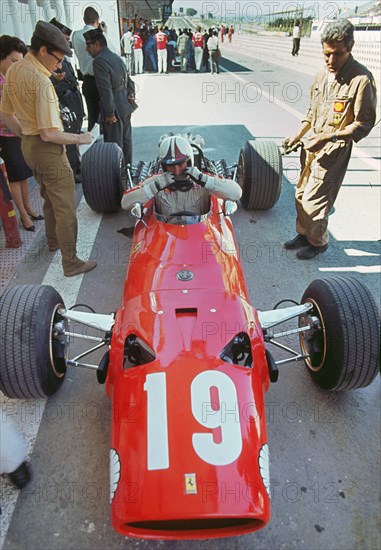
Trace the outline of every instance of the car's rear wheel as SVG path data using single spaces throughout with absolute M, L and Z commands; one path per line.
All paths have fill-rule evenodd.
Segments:
M 351 277 L 335 277 L 327 279 L 315 279 L 308 287 L 302 296 L 302 303 L 310 302 L 314 306 L 312 312 L 300 317 L 299 326 L 306 326 L 309 322 L 313 327 L 307 332 L 300 333 L 300 341 L 302 352 L 310 356 L 305 361 L 309 372 L 314 381 L 323 388 L 336 391 L 360 388 L 368 386 L 376 377 L 379 367 L 380 335 L 380 318 L 377 306 L 368 288 L 355 278 Z
M 282 178 L 282 158 L 279 149 L 274 142 L 268 141 L 258 141 L 250 140 L 245 143 L 240 152 L 238 164 L 237 178 L 242 190 L 241 204 L 247 209 L 252 210 L 266 210 L 271 208 L 275 205 L 279 198 L 281 190 Z
M 65 307 L 62 298 L 51 286 L 31 285 L 20 285 L 12 288 L 4 293 L 0 300 L 0 388 L 6 396 L 13 398 L 38 398 L 51 396 L 59 389 L 63 382 L 66 371 L 66 349 L 63 331 L 66 322 L 59 313 L 60 309 Z
M 123 153 L 119 146 L 115 143 L 105 143 L 101 141 L 93 144 L 86 152 L 83 156 L 81 162 L 81 172 L 83 191 L 86 201 L 92 210 L 102 213 L 113 212 L 117 211 L 120 207 L 125 185 L 125 174 Z

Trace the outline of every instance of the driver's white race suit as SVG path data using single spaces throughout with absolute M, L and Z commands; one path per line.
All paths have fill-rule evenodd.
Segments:
M 149 177 L 136 187 L 125 192 L 122 199 L 122 208 L 129 211 L 134 203 L 145 203 L 155 195 L 155 211 L 164 216 L 169 216 L 181 212 L 186 212 L 195 215 L 200 215 L 208 213 L 210 208 L 210 195 L 214 195 L 220 198 L 235 201 L 239 200 L 242 194 L 242 190 L 238 183 L 232 180 L 210 175 L 204 175 L 206 180 L 204 186 L 191 182 L 188 176 L 184 176 L 184 179 L 188 179 L 193 185 L 188 191 L 165 189 L 168 184 L 167 177 L 168 172 L 157 174 Z

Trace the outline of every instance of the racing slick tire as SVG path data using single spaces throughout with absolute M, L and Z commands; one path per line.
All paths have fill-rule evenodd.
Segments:
M 11 398 L 40 398 L 52 396 L 62 385 L 66 371 L 66 363 L 65 352 L 60 341 L 53 334 L 53 326 L 61 319 L 58 310 L 64 307 L 64 303 L 59 293 L 52 286 L 34 285 L 18 285 L 5 292 L 0 301 L 0 388 L 5 395 Z
M 363 283 L 352 277 L 335 277 L 326 279 L 317 279 L 312 282 L 305 291 L 302 298 L 302 303 L 311 302 L 314 306 L 312 312 L 299 317 L 299 326 L 305 326 L 309 320 L 315 326 L 307 332 L 300 333 L 300 341 L 302 352 L 311 356 L 305 360 L 308 371 L 315 382 L 324 389 L 336 391 L 354 389 L 365 387 L 372 383 L 379 369 L 380 335 L 380 315 L 374 299 L 367 287 Z
M 250 140 L 245 143 L 241 150 L 239 155 L 237 176 L 238 182 L 242 189 L 242 193 L 241 202 L 245 209 L 252 210 L 265 210 L 270 209 L 275 205 L 279 198 L 281 190 L 282 180 L 282 158 L 279 149 L 274 142 L 268 141 L 258 141 Z
M 119 146 L 115 143 L 107 143 L 100 141 L 93 144 L 84 154 L 81 161 L 81 174 L 83 191 L 85 199 L 90 208 L 96 212 L 102 213 L 115 212 L 120 209 L 121 200 L 124 190 L 123 178 L 124 166 L 124 160 L 123 153 Z

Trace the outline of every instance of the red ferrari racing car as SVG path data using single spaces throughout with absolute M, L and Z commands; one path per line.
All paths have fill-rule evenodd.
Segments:
M 68 367 L 93 367 L 112 402 L 110 458 L 110 494 L 113 526 L 124 536 L 152 539 L 180 539 L 226 537 L 262 529 L 270 519 L 269 458 L 264 397 L 270 383 L 277 380 L 279 363 L 303 360 L 314 381 L 327 390 L 344 390 L 368 386 L 378 373 L 379 314 L 370 292 L 358 280 L 347 277 L 313 280 L 297 305 L 259 312 L 251 305 L 230 216 L 235 205 L 212 197 L 209 214 L 189 223 L 169 223 L 159 220 L 151 200 L 137 216 L 121 304 L 115 314 L 104 315 L 67 308 L 58 292 L 48 286 L 24 285 L 10 288 L 0 300 L 1 332 L 0 389 L 11 398 L 35 398 L 53 395 L 63 383 Z M 279 197 L 282 174 L 280 153 L 274 143 L 246 142 L 240 153 L 237 166 L 229 168 L 223 160 L 215 162 L 205 158 L 199 145 L 194 146 L 200 169 L 237 179 L 243 190 L 242 204 L 247 208 L 270 208 Z M 140 164 L 125 176 L 121 153 L 114 144 L 96 143 L 84 160 L 84 192 L 90 206 L 97 211 L 116 211 L 124 188 L 157 171 L 158 160 Z M 69 326 L 73 322 L 97 329 L 96 346 L 73 358 L 68 357 L 68 340 L 74 336 Z M 83 364 L 82 357 L 104 347 L 105 353 L 99 364 Z M 297 334 L 301 351 L 292 350 L 277 340 Z M 276 362 L 268 348 L 274 344 L 289 354 Z M 107 168 L 96 171 L 95 159 L 101 157 L 109 160 Z M 287 331 L 275 328 L 287 321 Z M 291 319 L 296 321 L 294 329 L 288 326 Z

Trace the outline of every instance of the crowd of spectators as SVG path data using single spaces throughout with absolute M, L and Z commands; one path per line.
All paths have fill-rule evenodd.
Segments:
M 136 18 L 127 28 L 121 39 L 121 52 L 126 61 L 128 70 L 131 75 L 144 73 L 166 73 L 173 72 L 179 69 L 182 72 L 215 72 L 219 73 L 220 44 L 225 42 L 231 43 L 234 30 L 233 26 L 227 27 L 215 27 L 205 30 L 198 26 L 195 31 L 190 28 L 177 29 L 170 29 L 166 26 L 162 27 L 153 26 L 146 20 L 141 19 L 136 22 Z M 208 45 L 210 37 L 214 37 L 212 42 Z M 134 26 L 137 22 L 139 26 Z

